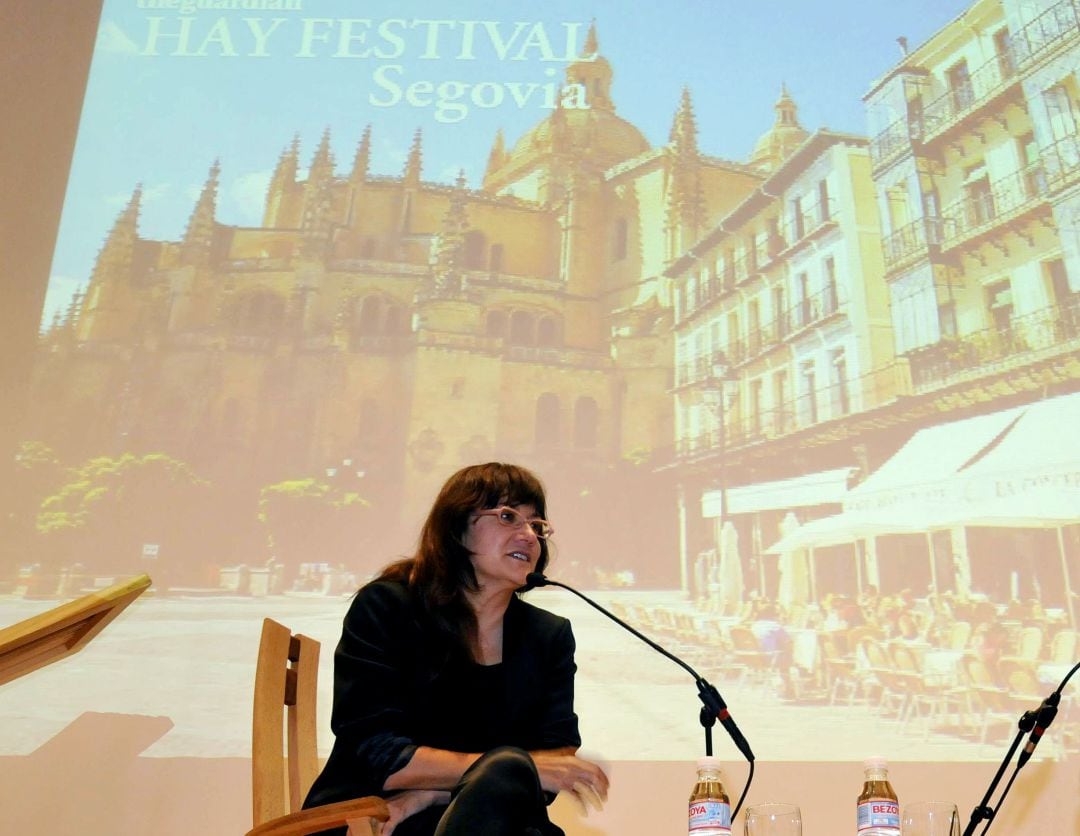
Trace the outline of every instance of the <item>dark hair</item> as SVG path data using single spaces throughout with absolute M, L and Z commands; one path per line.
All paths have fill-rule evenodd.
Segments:
M 417 550 L 414 556 L 390 565 L 380 574 L 379 579 L 403 581 L 422 608 L 458 649 L 472 656 L 476 641 L 476 620 L 464 594 L 468 591 L 476 591 L 478 587 L 470 551 L 464 546 L 464 536 L 472 514 L 476 511 L 507 505 L 531 504 L 539 517 L 546 517 L 546 504 L 543 486 L 533 473 L 518 465 L 491 462 L 463 468 L 449 477 L 438 494 L 421 530 Z M 548 542 L 540 539 L 540 552 L 535 571 L 544 572 L 548 562 Z

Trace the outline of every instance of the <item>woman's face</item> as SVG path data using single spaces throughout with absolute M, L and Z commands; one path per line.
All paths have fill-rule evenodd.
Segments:
M 477 581 L 482 590 L 491 591 L 502 588 L 513 590 L 523 586 L 527 575 L 535 570 L 541 554 L 541 542 L 530 525 L 508 525 L 500 521 L 499 515 L 474 512 L 469 518 L 464 537 L 464 546 L 469 550 Z M 534 507 L 530 504 L 511 506 L 520 513 L 525 520 L 534 519 L 537 515 Z

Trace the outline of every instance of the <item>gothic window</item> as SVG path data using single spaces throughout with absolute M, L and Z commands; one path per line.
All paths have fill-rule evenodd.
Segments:
M 535 441 L 537 447 L 549 447 L 558 445 L 560 437 L 560 410 L 558 396 L 552 393 L 544 393 L 537 399 L 536 410 Z
M 516 345 L 529 346 L 535 345 L 534 319 L 531 314 L 521 311 L 515 311 L 510 318 L 509 342 Z
M 386 309 L 383 324 L 383 330 L 386 335 L 398 335 L 407 333 L 409 329 L 407 319 L 403 307 L 395 304 L 390 304 Z
M 574 446 L 579 449 L 592 449 L 597 446 L 598 426 L 598 404 L 592 397 L 582 396 L 576 400 L 574 418 Z
M 383 305 L 380 299 L 376 296 L 367 296 L 362 302 L 356 324 L 359 333 L 366 336 L 375 335 L 379 332 L 381 314 Z
M 482 270 L 485 266 L 486 239 L 483 233 L 478 231 L 471 231 L 465 234 L 464 243 L 464 265 L 466 269 L 475 270 Z
M 234 326 L 237 334 L 245 336 L 271 336 L 279 332 L 284 318 L 284 303 L 279 297 L 270 292 L 260 291 L 251 294 L 240 300 L 237 306 Z
M 557 346 L 559 342 L 558 333 L 558 324 L 555 318 L 551 316 L 542 316 L 538 322 L 537 337 L 537 344 L 542 347 L 552 347 Z
M 507 314 L 503 311 L 496 310 L 488 312 L 486 323 L 486 335 L 490 337 L 501 338 L 505 338 L 507 331 Z

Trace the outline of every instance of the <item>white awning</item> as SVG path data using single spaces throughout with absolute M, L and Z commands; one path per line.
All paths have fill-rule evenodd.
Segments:
M 781 480 L 728 488 L 726 492 L 729 516 L 772 510 L 782 510 L 803 507 L 842 503 L 847 490 L 847 481 L 854 468 L 839 468 Z M 702 515 L 707 518 L 723 517 L 721 505 L 721 491 L 712 489 L 702 495 Z
M 1039 501 L 1035 497 L 1080 490 L 1080 444 L 1075 443 L 1076 429 L 1080 424 L 1080 393 L 1038 401 L 1024 406 L 931 427 L 920 431 L 866 481 L 852 489 L 844 499 L 844 512 L 855 511 L 883 514 L 899 508 L 909 517 L 920 509 L 928 521 L 950 519 L 959 521 L 982 513 L 1005 519 L 1008 503 L 1013 501 L 1017 518 L 1037 518 Z M 1043 500 L 1047 519 L 1061 519 L 1071 514 L 1069 501 Z

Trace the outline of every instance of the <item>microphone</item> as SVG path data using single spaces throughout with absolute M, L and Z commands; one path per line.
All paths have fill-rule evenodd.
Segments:
M 711 718 L 718 719 L 746 760 L 753 764 L 755 757 L 747 741 L 737 726 L 719 692 L 685 662 L 649 638 L 579 591 L 563 583 L 549 579 L 539 571 L 527 574 L 524 590 L 545 586 L 557 586 L 572 593 L 688 672 L 693 677 L 698 688 L 698 695 L 704 705 L 703 716 L 706 710 Z
M 1046 730 L 1056 716 L 1061 695 L 1059 691 L 1054 691 L 1049 697 L 1042 701 L 1037 711 L 1035 722 L 1028 741 L 1019 755 L 1016 769 L 1018 770 L 1027 763 Z

